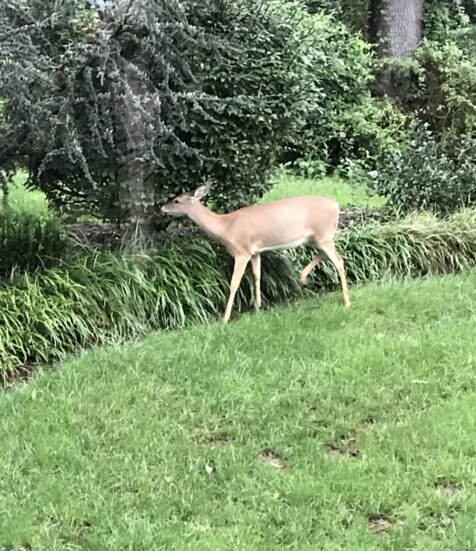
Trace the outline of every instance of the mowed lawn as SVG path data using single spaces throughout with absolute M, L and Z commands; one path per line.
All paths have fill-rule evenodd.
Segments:
M 312 179 L 296 176 L 289 172 L 281 170 L 277 172 L 273 178 L 274 185 L 271 190 L 267 192 L 260 202 L 267 202 L 299 195 L 322 195 L 327 196 L 337 201 L 343 209 L 349 206 L 356 206 L 378 208 L 385 204 L 385 198 L 378 196 L 369 196 L 368 191 L 365 186 L 348 181 L 335 175 L 316 179 Z
M 18 172 L 15 176 L 13 181 L 9 188 L 9 206 L 16 211 L 27 211 L 37 215 L 46 214 L 49 208 L 49 203 L 44 194 L 40 191 L 36 190 L 34 191 L 26 189 L 25 185 L 27 178 L 26 172 Z M 2 208 L 1 200 L 4 200 L 2 195 L 0 192 L 0 212 Z
M 389 283 L 351 289 L 352 310 L 344 311 L 339 293 L 263 313 L 244 315 L 227 327 L 218 323 L 178 332 L 156 334 L 139 344 L 93 351 L 0 396 L 0 505 L 0 549 L 18 550 L 248 550 L 473 550 L 476 546 L 476 273 L 409 283 Z
M 286 170 L 278 170 L 273 177 L 273 186 L 259 202 L 267 202 L 299 195 L 325 195 L 337 201 L 343 209 L 349 206 L 371 207 L 377 208 L 385 204 L 385 199 L 379 196 L 369 196 L 368 191 L 365 186 L 348 181 L 337 176 L 331 176 L 313 179 L 296 176 Z M 44 193 L 38 190 L 26 190 L 27 174 L 19 171 L 9 189 L 9 206 L 16 211 L 28 211 L 38 215 L 47 213 L 49 209 L 49 203 Z M 82 216 L 77 221 L 97 221 L 90 216 Z M 0 191 L 0 211 L 1 213 L 3 196 Z

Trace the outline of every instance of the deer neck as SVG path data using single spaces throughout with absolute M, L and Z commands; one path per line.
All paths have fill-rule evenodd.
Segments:
M 226 215 L 222 215 L 215 213 L 206 207 L 201 203 L 197 203 L 188 215 L 191 220 L 203 231 L 210 236 L 220 241 L 224 241 L 226 234 Z

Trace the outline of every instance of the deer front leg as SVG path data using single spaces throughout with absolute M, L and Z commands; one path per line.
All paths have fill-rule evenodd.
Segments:
M 251 257 L 242 255 L 235 257 L 234 269 L 230 284 L 230 291 L 228 300 L 223 319 L 223 323 L 227 323 L 231 315 L 234 299 L 247 265 Z
M 255 309 L 258 310 L 261 308 L 261 293 L 260 289 L 261 269 L 261 258 L 259 253 L 251 257 L 251 264 L 254 278 L 255 286 L 255 298 L 254 296 Z

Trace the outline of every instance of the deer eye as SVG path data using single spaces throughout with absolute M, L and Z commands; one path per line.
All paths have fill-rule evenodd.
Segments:
M 179 204 L 181 202 L 177 199 L 175 199 L 174 202 L 175 204 Z

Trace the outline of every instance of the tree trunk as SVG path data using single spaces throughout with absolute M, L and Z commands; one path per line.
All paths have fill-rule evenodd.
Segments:
M 422 21 L 424 0 L 371 0 L 371 8 L 370 31 L 371 40 L 375 43 L 378 57 L 383 58 L 387 57 L 405 59 L 419 46 L 422 36 Z
M 147 84 L 140 76 L 140 71 L 130 63 L 126 63 L 124 69 L 124 79 L 125 89 L 118 106 L 118 111 L 122 120 L 122 131 L 118 140 L 118 145 L 121 152 L 121 159 L 117 172 L 120 206 L 129 232 L 133 235 L 154 233 L 154 189 L 150 179 L 151 163 L 150 159 L 153 137 L 154 101 L 147 89 Z
M 118 71 L 122 78 L 121 88 L 117 98 L 118 131 L 116 133 L 116 140 L 121 156 L 116 170 L 120 206 L 129 234 L 134 237 L 151 234 L 155 229 L 155 193 L 154 184 L 151 177 L 155 160 L 154 145 L 158 130 L 157 128 L 160 109 L 157 92 L 152 87 L 148 79 L 149 69 L 142 54 L 140 42 L 135 39 L 123 39 L 120 61 L 118 63 Z M 123 0 L 124 20 L 140 21 L 146 17 L 148 6 L 148 0 Z

